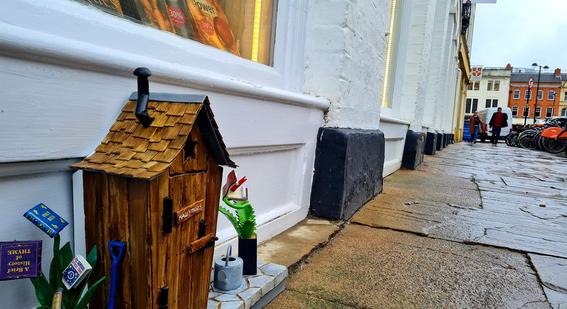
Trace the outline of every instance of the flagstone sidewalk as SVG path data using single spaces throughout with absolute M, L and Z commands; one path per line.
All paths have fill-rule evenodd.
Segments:
M 567 158 L 536 151 L 485 144 L 454 144 L 433 156 L 427 156 L 424 165 L 417 171 L 401 170 L 386 178 L 383 193 L 363 207 L 331 242 L 305 260 L 300 269 L 289 279 L 286 290 L 268 308 L 550 308 L 567 308 Z

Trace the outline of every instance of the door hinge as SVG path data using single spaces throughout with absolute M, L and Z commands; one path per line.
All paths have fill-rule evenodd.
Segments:
M 168 309 L 168 287 L 166 286 L 161 288 L 160 293 L 158 307 L 160 309 Z

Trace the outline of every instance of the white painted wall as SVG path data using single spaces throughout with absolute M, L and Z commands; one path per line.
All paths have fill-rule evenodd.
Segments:
M 503 108 L 508 107 L 510 84 L 510 79 L 512 70 L 507 70 L 504 68 L 485 68 L 481 79 L 480 81 L 479 90 L 474 90 L 474 86 L 471 90 L 467 90 L 467 99 L 478 99 L 478 110 L 485 109 L 486 99 L 498 99 L 498 106 Z M 493 82 L 498 81 L 500 82 L 500 90 L 496 91 L 492 90 L 488 92 L 487 88 L 489 80 Z M 522 92 L 521 97 L 525 96 Z
M 339 0 L 311 0 L 308 7 L 307 38 L 305 57 L 305 80 L 304 91 L 308 94 L 327 98 L 331 103 L 326 119 L 325 126 L 346 128 L 375 129 L 379 127 L 380 103 L 384 73 L 385 52 L 387 43 L 385 34 L 388 28 L 390 5 L 389 0 L 363 0 L 359 1 Z
M 88 154 L 98 145 L 136 85 L 132 70 L 139 66 L 148 66 L 153 72 L 150 82 L 150 92 L 205 93 L 209 96 L 219 126 L 230 153 L 239 166 L 238 175 L 248 175 L 251 201 L 257 212 L 259 241 L 264 241 L 307 217 L 317 130 L 323 123 L 323 116 L 328 106 L 328 100 L 302 94 L 307 3 L 301 0 L 279 1 L 274 66 L 270 67 L 255 63 L 216 49 L 107 14 L 74 1 L 60 0 L 2 2 L 0 21 L 0 79 L 2 83 L 2 99 L 0 103 L 0 163 L 0 207 L 5 211 L 0 220 L 0 233 L 2 240 L 24 240 L 44 238 L 41 232 L 22 217 L 24 211 L 42 201 L 73 223 L 64 233 L 64 239 L 74 240 L 77 250 L 83 251 L 81 178 L 59 170 L 70 165 L 69 160 L 56 170 L 49 169 L 57 160 L 71 158 L 78 159 Z M 0 282 L 0 308 L 29 308 L 35 304 L 31 285 L 27 280 Z M 220 248 L 233 240 L 235 233 L 226 220 L 220 217 L 218 230 Z M 45 264 L 51 259 L 47 242 L 43 246 Z M 8 162 L 28 161 L 16 164 Z

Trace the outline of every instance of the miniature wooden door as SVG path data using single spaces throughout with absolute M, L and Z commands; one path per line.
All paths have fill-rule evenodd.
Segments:
M 205 308 L 207 299 L 212 261 L 219 195 L 220 181 L 220 169 L 208 154 L 198 129 L 194 128 L 183 151 L 170 167 L 169 186 L 169 196 L 173 202 L 174 224 L 169 239 L 170 248 L 166 264 L 169 287 L 169 294 L 176 297 L 170 297 L 170 308 Z

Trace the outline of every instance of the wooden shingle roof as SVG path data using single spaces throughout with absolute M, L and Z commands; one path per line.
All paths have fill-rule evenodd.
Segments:
M 154 120 L 148 127 L 144 127 L 137 119 L 135 115 L 137 100 L 137 93 L 133 93 L 128 102 L 123 108 L 121 113 L 101 143 L 92 154 L 73 166 L 75 168 L 108 173 L 143 179 L 151 179 L 158 176 L 167 169 L 183 148 L 194 125 L 198 125 L 208 151 L 219 165 L 227 165 L 235 168 L 235 163 L 231 161 L 215 121 L 207 97 L 200 95 L 178 95 L 155 93 L 150 94 L 148 106 L 148 113 Z

